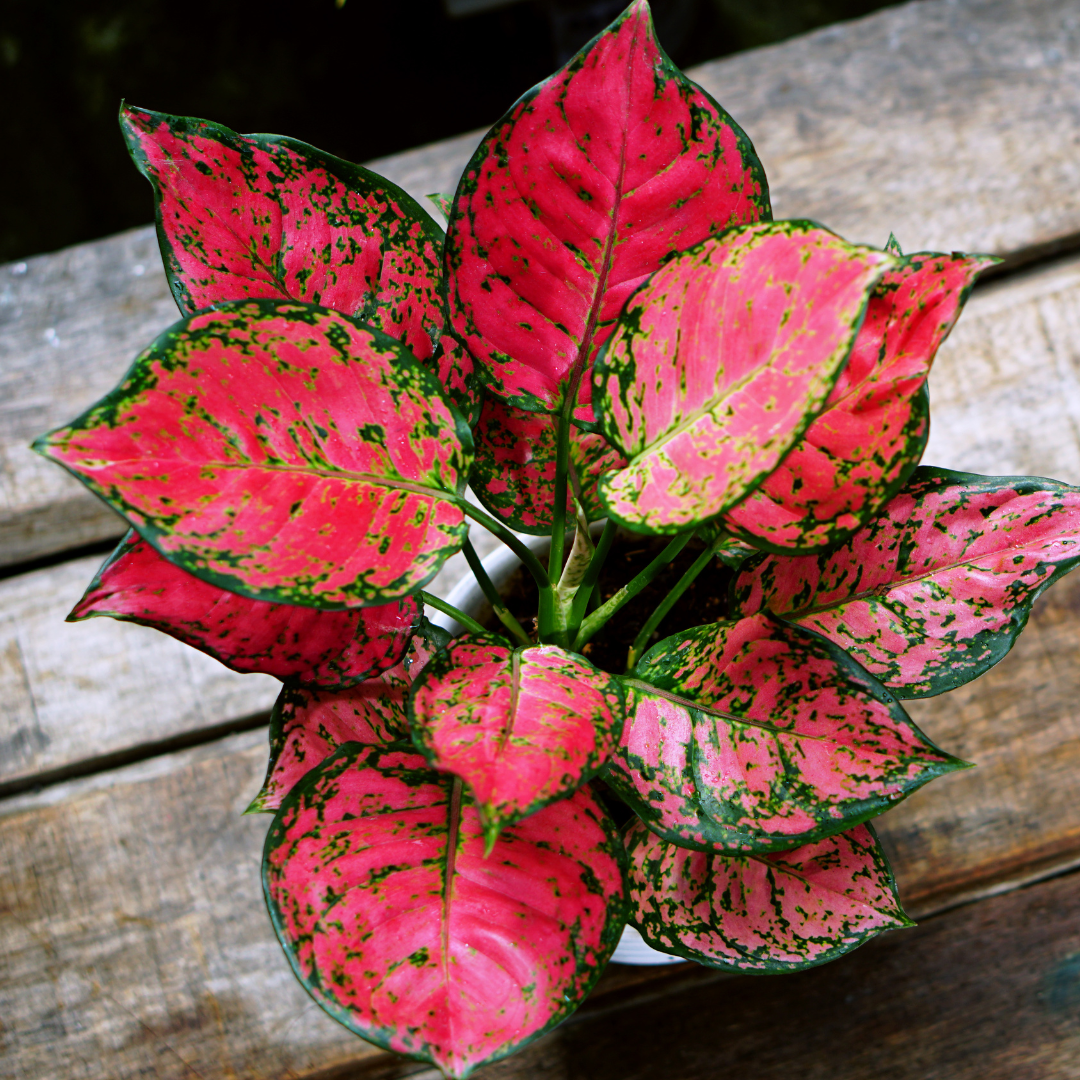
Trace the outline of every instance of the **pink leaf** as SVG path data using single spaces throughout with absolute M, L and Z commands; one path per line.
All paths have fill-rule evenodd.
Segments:
M 375 1044 L 435 1064 L 450 1077 L 464 1077 L 483 1062 L 507 1055 L 569 1016 L 592 987 L 617 942 L 625 915 L 621 841 L 595 796 L 585 788 L 505 830 L 486 859 L 479 814 L 459 781 L 432 771 L 418 754 L 350 744 L 306 776 L 284 801 L 268 835 L 264 855 L 264 885 L 275 929 L 297 974 L 317 1003 L 346 1026 Z
M 447 237 L 450 315 L 454 326 L 480 364 L 480 374 L 491 391 L 509 404 L 532 411 L 556 411 L 575 382 L 577 386 L 576 418 L 591 423 L 589 368 L 627 298 L 671 252 L 682 250 L 727 227 L 769 216 L 766 180 L 749 140 L 717 104 L 676 69 L 658 46 L 645 0 L 639 0 L 556 74 L 526 94 L 487 135 L 465 172 L 455 197 Z
M 820 633 L 846 650 L 900 697 L 912 698 L 936 695 L 975 679 L 1009 652 L 1040 592 L 1080 562 L 1080 489 L 1038 477 L 987 477 L 919 467 L 908 486 L 844 545 L 821 556 L 762 556 L 747 563 L 734 584 L 734 610 L 747 614 L 767 609 Z
M 636 811 L 649 828 L 672 842 L 706 849 L 768 851 L 816 840 L 881 813 L 928 781 L 965 765 L 929 743 L 897 702 L 841 650 L 816 636 L 763 615 L 734 622 L 710 624 L 676 634 L 652 648 L 624 682 L 627 692 L 627 718 L 619 744 L 605 774 L 609 783 Z
M 484 402 L 475 432 L 476 454 L 469 484 L 485 507 L 500 520 L 519 532 L 549 535 L 554 524 L 554 498 L 558 420 L 550 414 L 525 412 L 489 396 Z M 571 425 L 569 446 L 572 477 L 567 490 L 567 521 L 574 521 L 573 494 L 579 491 L 585 513 L 591 521 L 606 515 L 597 495 L 597 479 L 606 471 L 623 467 L 626 460 L 599 434 L 588 432 Z
M 365 683 L 339 692 L 289 686 L 282 689 L 270 720 L 270 758 L 264 785 L 246 812 L 274 812 L 299 780 L 347 741 L 382 746 L 410 739 L 405 699 L 412 684 L 432 656 L 449 641 L 444 631 L 424 621 L 409 645 L 408 651 L 401 663 Z
M 998 260 L 989 257 L 922 253 L 906 257 L 898 267 L 887 272 L 873 292 L 849 359 L 823 411 L 777 469 L 747 499 L 725 515 L 726 529 L 766 548 L 806 552 L 836 546 L 860 528 L 898 490 L 921 456 L 929 434 L 928 402 L 923 388 L 936 352 L 955 323 L 979 272 Z
M 772 472 L 824 406 L 846 360 L 872 287 L 894 260 L 880 251 L 852 245 L 810 222 L 767 222 L 731 230 L 667 262 L 632 298 L 594 372 L 597 412 L 605 435 L 630 461 L 626 468 L 600 480 L 600 496 L 613 516 L 636 531 L 676 532 L 715 518 L 743 499 Z
M 886 930 L 913 925 L 900 908 L 891 871 L 871 829 L 864 824 L 812 844 L 767 855 L 724 855 L 693 851 L 665 841 L 635 821 L 627 834 L 631 920 L 652 947 L 722 969 L 766 973 L 788 972 L 818 965 L 843 955 Z
M 458 638 L 427 667 L 413 689 L 409 704 L 414 741 L 435 767 L 458 775 L 468 784 L 477 804 L 490 843 L 503 828 L 572 792 L 600 769 L 620 732 L 623 719 L 622 695 L 617 680 L 593 667 L 586 659 L 551 644 L 512 649 L 493 640 L 469 634 Z
M 78 621 L 97 616 L 107 616 L 156 628 L 210 655 L 237 672 L 259 672 L 317 687 L 340 688 L 365 680 L 400 662 L 421 616 L 420 604 L 411 596 L 382 606 L 331 612 L 305 607 L 252 600 L 206 583 L 168 562 L 132 530 L 103 566 L 67 621 Z
M 459 502 L 471 456 L 471 435 L 458 413 L 446 401 L 435 376 L 419 365 L 398 342 L 333 312 L 307 305 L 261 300 L 222 305 L 175 325 L 138 358 L 122 385 L 75 421 L 39 439 L 35 449 L 59 462 L 123 514 L 164 557 L 206 581 L 254 599 L 329 608 L 383 605 L 423 586 L 464 540 L 465 526 Z

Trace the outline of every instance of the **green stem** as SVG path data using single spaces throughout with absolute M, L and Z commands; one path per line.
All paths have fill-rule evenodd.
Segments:
M 547 572 L 535 555 L 517 536 L 499 522 L 466 500 L 462 499 L 458 503 L 464 513 L 496 536 L 515 553 L 534 578 L 541 592 L 552 589 Z
M 580 652 L 582 648 L 601 627 L 623 606 L 637 595 L 674 559 L 693 536 L 695 530 L 692 529 L 673 538 L 663 551 L 636 576 L 583 621 L 573 644 L 574 651 Z
M 569 458 L 569 406 L 565 405 L 560 413 L 557 433 L 553 517 L 553 521 L 549 559 L 549 582 L 553 586 L 559 582 L 562 571 L 566 526 L 565 517 L 567 498 L 567 478 Z
M 569 623 L 570 633 L 575 635 L 585 615 L 589 600 L 593 594 L 603 567 L 614 540 L 618 527 L 615 521 L 609 517 L 606 522 L 580 586 L 574 598 Z
M 502 598 L 484 568 L 470 540 L 466 539 L 463 548 L 464 555 L 480 587 L 496 615 L 509 632 L 524 646 L 529 646 L 533 643 L 519 622 L 505 605 Z
M 441 598 L 424 591 L 419 591 L 417 595 L 424 605 L 434 608 L 452 617 L 467 629 L 475 633 L 488 634 L 487 630 L 478 622 Z
M 654 632 L 674 605 L 683 595 L 696 578 L 709 563 L 715 554 L 715 545 L 709 545 L 701 554 L 652 613 L 642 628 L 629 650 L 627 664 L 627 673 L 631 672 L 647 646 Z

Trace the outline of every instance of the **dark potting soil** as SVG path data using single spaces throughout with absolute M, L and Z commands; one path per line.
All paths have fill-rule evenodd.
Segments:
M 702 543 L 693 540 L 640 594 L 621 608 L 582 651 L 595 666 L 613 673 L 624 673 L 629 648 L 647 619 L 702 551 Z M 726 599 L 732 571 L 714 559 L 698 576 L 661 623 L 650 641 L 650 645 L 680 630 L 725 618 L 727 614 Z M 619 534 L 601 572 L 598 591 L 601 601 L 605 601 L 646 567 L 666 545 L 670 538 L 637 537 Z M 538 590 L 530 575 L 520 569 L 502 590 L 507 606 L 529 632 L 535 630 Z M 492 612 L 484 625 L 493 632 L 502 632 L 502 625 Z

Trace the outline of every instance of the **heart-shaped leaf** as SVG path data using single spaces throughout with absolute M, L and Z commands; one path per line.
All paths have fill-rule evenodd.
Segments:
M 929 404 L 924 384 L 937 350 L 957 320 L 978 273 L 998 260 L 991 257 L 921 253 L 906 257 L 897 268 L 889 270 L 874 289 L 847 365 L 834 387 L 825 408 L 791 452 L 754 493 L 725 516 L 724 527 L 760 546 L 786 552 L 808 552 L 833 547 L 847 539 L 897 492 L 921 457 L 929 434 Z
M 312 997 L 331 1015 L 370 1042 L 436 1065 L 451 1077 L 465 1077 L 479 1065 L 525 1045 L 569 1015 L 591 989 L 617 942 L 625 916 L 621 840 L 593 792 L 586 787 L 505 830 L 486 859 L 479 815 L 460 780 L 432 771 L 418 754 L 349 743 L 303 779 L 285 799 L 268 833 L 264 857 L 264 885 L 274 926 L 295 971 Z
M 894 260 L 882 252 L 850 244 L 809 221 L 765 222 L 728 231 L 667 262 L 631 299 L 594 371 L 596 411 L 607 439 L 625 453 L 629 466 L 600 480 L 601 499 L 614 517 L 636 531 L 674 533 L 717 517 L 747 496 L 781 461 L 824 405 L 849 353 L 872 287 Z
M 156 628 L 208 654 L 235 671 L 264 673 L 316 687 L 341 688 L 366 680 L 401 661 L 422 615 L 418 600 L 410 596 L 378 607 L 333 611 L 257 601 L 215 587 L 174 566 L 131 530 L 100 570 L 67 621 L 79 621 L 99 615 Z
M 766 855 L 722 855 L 695 851 L 667 842 L 635 821 L 628 832 L 630 920 L 651 947 L 721 969 L 765 973 L 790 972 L 831 961 L 887 930 L 913 925 L 900 908 L 890 867 L 869 825 L 861 825 L 812 844 Z
M 141 355 L 118 388 L 68 426 L 40 438 L 34 448 L 63 465 L 126 517 L 163 556 L 207 582 L 254 599 L 329 608 L 385 604 L 423 586 L 467 535 L 459 501 L 471 459 L 471 434 L 458 412 L 447 402 L 436 379 L 395 340 L 333 312 L 311 305 L 260 300 L 226 304 L 177 323 Z
M 270 758 L 263 787 L 245 813 L 274 812 L 303 775 L 321 763 L 346 741 L 381 746 L 410 740 L 405 698 L 412 684 L 432 656 L 450 641 L 445 631 L 423 620 L 402 661 L 376 678 L 346 690 L 334 692 L 289 685 L 282 689 L 270 720 Z
M 929 697 L 954 688 L 981 675 L 1008 654 L 1041 591 L 1080 562 L 1080 489 L 1051 480 L 1031 477 L 990 477 L 919 467 L 905 490 L 891 500 L 877 517 L 837 550 L 815 557 L 760 556 L 747 563 L 733 585 L 733 610 L 746 614 L 768 609 L 836 642 L 901 698 Z
M 673 66 L 656 41 L 647 3 L 638 0 L 559 72 L 524 95 L 485 138 L 464 172 L 454 199 L 447 237 L 450 317 L 480 366 L 480 374 L 491 391 L 509 404 L 532 411 L 556 411 L 576 384 L 576 418 L 592 423 L 589 369 L 629 294 L 672 252 L 682 250 L 726 227 L 770 216 L 765 176 L 748 139 L 721 107 Z
M 484 506 L 501 521 L 519 532 L 548 535 L 554 524 L 554 500 L 558 421 L 552 414 L 525 412 L 489 396 L 484 401 L 474 434 L 476 453 L 469 484 Z M 575 512 L 573 500 L 576 491 L 589 521 L 605 515 L 597 494 L 597 480 L 602 473 L 625 466 L 625 459 L 600 434 L 583 431 L 572 425 L 569 432 L 569 464 L 572 476 L 568 485 L 566 520 L 573 521 Z
M 620 743 L 607 769 L 606 778 L 652 831 L 675 843 L 706 849 L 769 851 L 818 840 L 882 812 L 930 780 L 965 765 L 927 741 L 894 698 L 845 653 L 827 641 L 764 615 L 733 622 L 710 624 L 677 634 L 652 647 L 627 680 L 627 717 Z
M 456 639 L 430 662 L 414 685 L 408 704 L 414 741 L 434 767 L 459 775 L 468 785 L 477 804 L 489 844 L 506 827 L 573 791 L 602 767 L 619 735 L 623 724 L 623 699 L 618 681 L 579 656 L 551 644 L 512 649 L 495 640 L 467 634 Z
M 409 194 L 379 175 L 292 139 L 269 135 L 242 136 L 222 126 L 203 120 L 123 107 L 119 119 L 134 162 L 154 188 L 159 240 L 173 295 L 186 316 L 220 302 L 253 298 L 291 299 L 312 302 L 366 321 L 405 343 L 421 361 L 431 357 L 443 327 L 440 262 L 443 238 L 436 223 Z

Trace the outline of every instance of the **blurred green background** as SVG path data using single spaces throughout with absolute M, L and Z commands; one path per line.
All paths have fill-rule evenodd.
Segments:
M 0 262 L 100 237 L 153 220 L 150 189 L 128 160 L 115 120 L 121 98 L 146 108 L 212 119 L 243 132 L 260 131 L 291 135 L 348 159 L 360 162 L 490 124 L 524 91 L 551 72 L 614 17 L 629 0 L 346 0 L 246 0 L 0 0 L 0 144 L 6 148 L 0 175 Z M 660 39 L 677 64 L 684 67 L 890 6 L 882 0 L 654 0 L 653 9 Z

